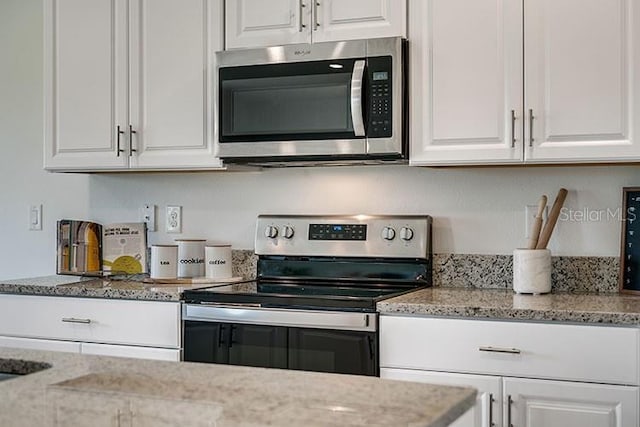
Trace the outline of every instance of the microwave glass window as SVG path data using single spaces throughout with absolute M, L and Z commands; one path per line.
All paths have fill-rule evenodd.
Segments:
M 224 136 L 269 135 L 312 135 L 320 133 L 353 133 L 350 105 L 351 73 L 333 72 L 329 74 L 320 74 L 238 79 L 222 81 L 222 108 L 231 114 L 223 114 L 222 129 Z

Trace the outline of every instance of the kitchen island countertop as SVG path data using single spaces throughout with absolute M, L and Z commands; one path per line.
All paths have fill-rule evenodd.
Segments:
M 593 324 L 628 325 L 629 326 L 640 325 L 640 297 L 615 293 L 553 293 L 538 295 L 516 294 L 510 289 L 479 289 L 434 287 L 420 290 L 382 301 L 377 304 L 378 311 L 384 315 L 399 315 L 432 316 L 531 321 L 552 321 Z
M 6 372 L 17 366 L 24 368 L 24 360 L 50 364 L 52 368 L 0 382 L 0 425 L 10 427 L 52 425 L 86 425 L 88 419 L 93 425 L 112 418 L 135 417 L 140 421 L 161 421 L 168 425 L 213 425 L 230 427 L 237 426 L 290 426 L 294 425 L 317 426 L 416 426 L 433 427 L 446 426 L 475 404 L 475 389 L 386 380 L 371 377 L 208 364 L 167 362 L 0 348 L 0 372 Z

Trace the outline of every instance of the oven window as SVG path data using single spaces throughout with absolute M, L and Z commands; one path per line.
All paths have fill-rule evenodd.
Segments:
M 329 63 L 322 62 L 302 65 L 290 64 L 284 68 L 282 64 L 248 67 L 244 72 L 234 73 L 236 69 L 221 71 L 220 122 L 222 142 L 267 141 L 353 138 L 354 134 L 351 113 L 350 99 L 352 63 L 347 64 L 341 69 L 330 68 Z

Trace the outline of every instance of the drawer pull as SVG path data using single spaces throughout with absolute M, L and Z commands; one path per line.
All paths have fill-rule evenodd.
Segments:
M 71 318 L 62 318 L 62 322 L 69 323 L 89 324 L 91 323 L 91 319 L 87 319 Z
M 488 346 L 482 346 L 478 348 L 479 351 L 490 352 L 502 353 L 515 354 L 520 354 L 521 352 L 522 351 L 516 348 L 504 348 Z

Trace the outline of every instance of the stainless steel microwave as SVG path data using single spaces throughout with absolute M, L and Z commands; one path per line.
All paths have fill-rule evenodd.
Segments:
M 406 41 L 400 37 L 363 40 L 281 46 L 257 49 L 231 50 L 217 53 L 219 85 L 218 104 L 219 156 L 227 163 L 271 165 L 325 164 L 407 162 L 406 79 L 405 73 Z

